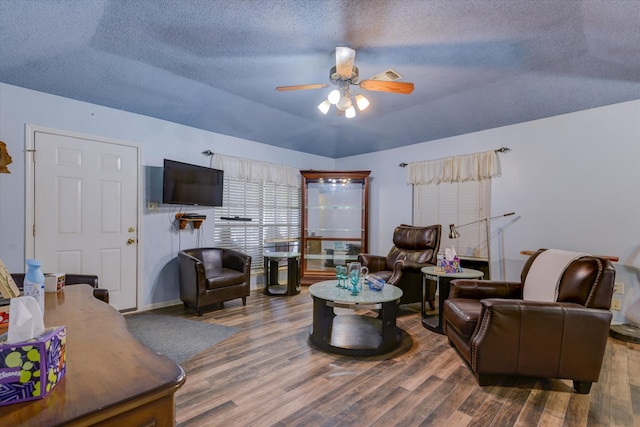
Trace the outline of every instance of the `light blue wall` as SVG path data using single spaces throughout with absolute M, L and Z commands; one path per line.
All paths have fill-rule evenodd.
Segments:
M 6 143 L 13 158 L 10 175 L 0 174 L 0 257 L 12 271 L 20 271 L 24 263 L 24 165 L 25 125 L 30 124 L 137 143 L 143 147 L 143 165 L 160 166 L 164 157 L 207 166 L 209 160 L 200 154 L 205 150 L 308 169 L 371 170 L 370 252 L 384 254 L 390 249 L 392 229 L 399 223 L 411 223 L 411 188 L 406 183 L 406 169 L 398 166 L 402 162 L 414 162 L 495 149 L 505 145 L 513 150 L 499 155 L 502 175 L 492 182 L 492 214 L 515 211 L 517 215 L 492 222 L 492 266 L 495 278 L 500 278 L 504 264 L 506 280 L 517 280 L 525 260 L 519 251 L 547 247 L 619 256 L 616 279 L 625 283 L 622 312 L 614 312 L 614 321 L 624 321 L 622 313 L 640 303 L 640 100 L 429 142 L 382 152 L 336 160 L 310 155 L 195 129 L 151 118 L 0 84 L 0 139 Z M 178 248 L 196 246 L 198 234 L 193 231 L 177 233 L 172 225 L 172 211 L 149 212 L 145 210 L 143 217 L 144 307 L 177 298 L 176 269 L 172 263 Z M 204 221 L 204 236 L 212 236 L 212 223 Z
M 512 151 L 499 154 L 501 176 L 494 179 L 492 186 L 492 216 L 514 211 L 518 215 L 492 221 L 492 240 L 491 244 L 493 277 L 499 279 L 503 263 L 507 280 L 518 280 L 525 258 L 519 251 L 553 248 L 617 256 L 621 261 L 616 264 L 617 280 L 625 283 L 625 294 L 613 296 L 623 299 L 623 312 L 614 312 L 614 321 L 625 321 L 622 315 L 633 304 L 635 313 L 640 311 L 640 100 L 419 144 L 397 149 L 337 160 L 336 169 L 370 169 L 372 180 L 370 227 L 371 248 L 384 255 L 390 249 L 393 228 L 399 223 L 411 223 L 411 188 L 406 183 L 406 169 L 398 166 L 402 161 L 408 163 L 494 149 L 507 145 Z
M 0 174 L 0 257 L 11 272 L 24 271 L 25 248 L 25 130 L 26 124 L 137 144 L 142 147 L 142 166 L 162 166 L 164 158 L 208 166 L 210 159 L 201 154 L 203 150 L 306 169 L 334 169 L 335 160 L 204 131 L 156 119 L 59 97 L 0 83 L 0 140 L 6 143 L 14 162 L 8 167 L 12 174 Z M 162 304 L 163 302 L 179 300 L 176 254 L 181 249 L 194 247 L 201 243 L 199 235 L 205 239 L 206 244 L 213 245 L 213 221 L 204 221 L 200 234 L 191 227 L 179 232 L 173 223 L 176 209 L 162 208 L 157 211 L 142 210 L 142 253 L 143 283 L 141 308 Z M 211 218 L 211 209 L 198 208 L 200 212 Z

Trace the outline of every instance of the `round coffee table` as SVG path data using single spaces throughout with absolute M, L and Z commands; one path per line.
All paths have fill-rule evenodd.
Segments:
M 387 353 L 399 347 L 403 337 L 403 331 L 396 327 L 396 321 L 399 301 L 402 295 L 402 289 L 386 284 L 381 292 L 372 291 L 365 285 L 357 296 L 351 295 L 351 290 L 337 288 L 337 280 L 330 280 L 313 284 L 308 288 L 313 300 L 313 322 L 310 328 L 310 341 L 319 348 L 326 351 L 345 355 L 360 356 L 369 356 Z M 377 312 L 377 317 L 355 314 L 336 314 L 334 308 L 373 310 Z
M 462 272 L 454 273 L 448 273 L 434 266 L 422 267 L 423 279 L 422 316 L 422 323 L 424 327 L 439 334 L 443 334 L 442 323 L 442 313 L 444 302 L 448 297 L 450 288 L 450 281 L 456 279 L 476 279 L 484 277 L 484 272 L 464 267 Z M 428 315 L 425 310 L 426 288 L 426 280 L 431 280 L 435 282 L 438 290 L 438 311 L 437 315 Z

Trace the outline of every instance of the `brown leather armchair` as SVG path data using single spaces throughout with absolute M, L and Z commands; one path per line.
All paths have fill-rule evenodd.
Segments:
M 86 274 L 69 274 L 65 273 L 65 285 L 84 284 L 88 284 L 94 288 L 93 292 L 93 296 L 109 304 L 109 293 L 107 289 L 99 288 L 98 281 L 98 276 Z M 25 274 L 23 273 L 12 273 L 11 275 L 18 288 L 22 290 Z
M 178 253 L 178 258 L 180 285 L 180 296 L 186 308 L 194 308 L 199 316 L 203 314 L 203 309 L 208 306 L 237 298 L 242 298 L 242 303 L 246 306 L 246 298 L 250 293 L 250 282 L 251 256 L 227 248 L 196 248 L 182 251 Z
M 439 250 L 441 237 L 441 225 L 421 226 L 411 226 L 402 224 L 394 229 L 393 240 L 394 245 L 390 250 L 387 256 L 383 256 L 367 254 L 359 254 L 358 259 L 361 264 L 369 269 L 369 273 L 373 273 L 386 282 L 402 289 L 403 293 L 400 303 L 404 304 L 422 301 L 422 275 L 421 268 L 435 265 L 437 261 L 437 254 Z M 435 298 L 435 288 L 430 286 L 426 299 L 433 306 Z
M 576 393 L 589 394 L 592 383 L 598 381 L 612 316 L 610 306 L 615 278 L 615 269 L 609 260 L 592 256 L 585 256 L 572 261 L 560 276 L 556 302 L 522 300 L 525 280 L 534 261 L 545 249 L 541 249 L 533 254 L 524 265 L 520 282 L 488 281 L 459 279 L 452 281 L 448 300 L 444 303 L 443 328 L 449 342 L 465 360 L 476 375 L 480 385 L 486 385 L 492 382 L 494 376 L 507 375 L 548 378 L 572 379 Z

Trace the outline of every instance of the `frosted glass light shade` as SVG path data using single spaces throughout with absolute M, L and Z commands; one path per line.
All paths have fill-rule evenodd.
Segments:
M 338 109 L 345 111 L 353 106 L 353 104 L 351 100 L 348 96 L 342 96 L 336 106 L 337 106 Z
M 337 89 L 333 89 L 329 94 L 327 100 L 328 98 L 329 103 L 334 104 L 334 105 L 338 103 L 340 99 L 340 91 Z
M 331 106 L 331 104 L 328 100 L 324 100 L 323 102 L 319 104 L 317 108 L 325 115 L 327 114 Z
M 360 111 L 362 111 L 366 109 L 370 104 L 370 103 L 367 98 L 360 94 L 356 94 L 356 103 Z
M 351 106 L 345 110 L 345 117 L 348 118 L 352 118 L 356 116 L 356 111 L 353 105 Z

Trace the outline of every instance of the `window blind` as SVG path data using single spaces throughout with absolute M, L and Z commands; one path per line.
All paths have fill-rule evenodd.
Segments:
M 478 181 L 452 182 L 441 182 L 437 184 L 414 184 L 413 189 L 413 203 L 414 209 L 413 216 L 415 225 L 423 225 L 442 224 L 441 249 L 454 246 L 458 255 L 482 258 L 488 258 L 485 222 L 481 221 L 475 224 L 464 225 L 490 216 L 491 184 L 490 178 Z M 455 224 L 460 235 L 459 239 L 448 239 L 449 224 Z
M 240 251 L 252 257 L 252 271 L 262 270 L 263 266 L 263 254 L 265 246 L 265 240 L 274 239 L 298 239 L 300 235 L 300 188 L 295 186 L 268 182 L 224 177 L 223 206 L 214 208 L 214 235 L 215 245 Z M 238 217 L 238 220 L 221 219 Z

